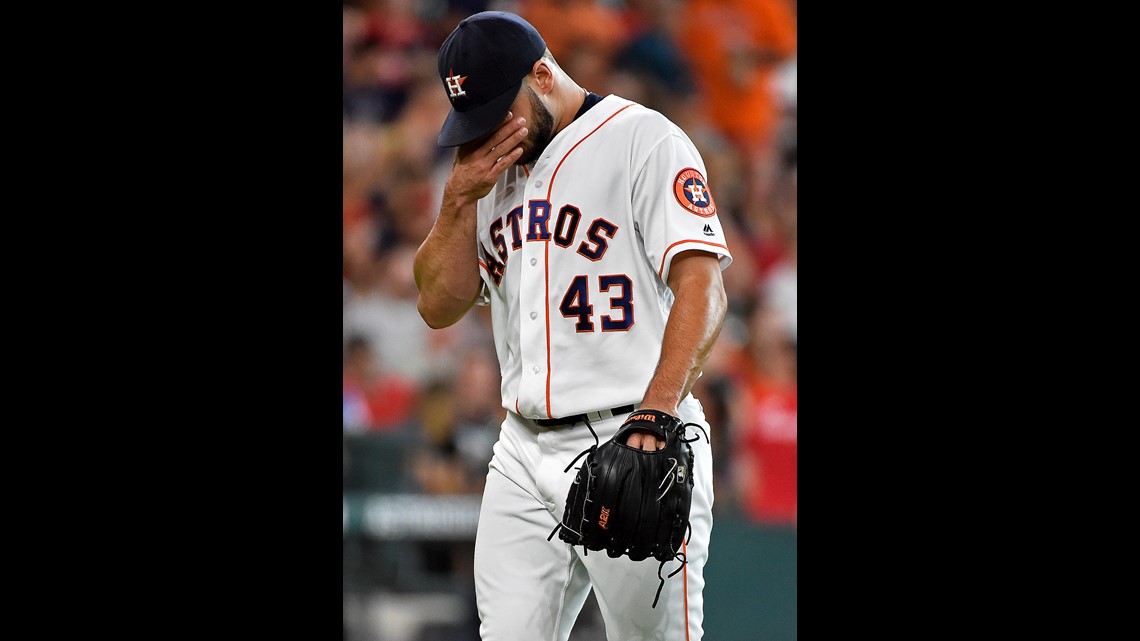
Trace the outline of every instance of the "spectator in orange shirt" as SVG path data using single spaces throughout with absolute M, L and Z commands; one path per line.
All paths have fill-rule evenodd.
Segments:
M 626 31 L 620 12 L 596 0 L 522 0 L 518 13 L 535 27 L 563 68 L 582 86 L 603 96 L 612 91 L 608 86 L 613 55 L 626 43 Z
M 585 45 L 598 47 L 610 54 L 624 43 L 625 32 L 620 13 L 614 9 L 596 0 L 522 0 L 518 12 L 541 33 L 549 49 L 560 61 L 571 56 L 575 47 Z
M 787 0 L 688 0 L 684 13 L 683 25 L 678 35 L 682 47 L 692 64 L 696 82 L 701 91 L 703 110 L 722 132 L 740 146 L 752 165 L 753 197 L 767 197 L 775 160 L 782 106 L 773 85 L 773 71 L 796 54 L 796 25 L 793 7 Z

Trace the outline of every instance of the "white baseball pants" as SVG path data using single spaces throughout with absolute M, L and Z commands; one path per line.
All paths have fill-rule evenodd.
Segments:
M 563 471 L 573 458 L 595 443 L 585 423 L 546 429 L 509 411 L 491 460 L 481 507 L 475 550 L 474 571 L 482 641 L 566 641 L 591 588 L 595 590 L 610 641 L 700 641 L 703 633 L 703 576 L 712 524 L 712 461 L 710 445 L 699 430 L 689 427 L 687 433 L 701 437 L 691 443 L 694 455 L 694 490 L 690 515 L 692 534 L 683 550 L 689 560 L 684 570 L 666 581 L 656 608 L 650 608 L 658 585 L 659 562 L 651 557 L 636 563 L 625 556 L 610 559 L 604 551 L 585 553 L 584 549 L 547 536 L 562 519 L 566 498 L 577 470 Z M 680 419 L 708 428 L 700 403 L 690 395 L 679 407 Z M 627 415 L 591 422 L 602 444 L 614 435 Z M 660 574 L 665 577 L 680 566 L 680 561 L 666 563 Z

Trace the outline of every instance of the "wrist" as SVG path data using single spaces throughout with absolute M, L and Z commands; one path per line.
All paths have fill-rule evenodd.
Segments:
M 474 208 L 479 199 L 452 187 L 450 183 L 445 186 L 442 198 L 442 212 L 447 212 L 454 216 L 458 216 L 466 211 Z
M 678 408 L 676 403 L 670 403 L 666 401 L 662 401 L 657 399 L 650 399 L 646 398 L 640 405 L 639 410 L 653 410 L 660 411 L 675 417 L 679 416 Z

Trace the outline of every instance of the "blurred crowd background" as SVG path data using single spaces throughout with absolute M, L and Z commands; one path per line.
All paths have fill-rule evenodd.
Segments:
M 345 0 L 343 4 L 343 417 L 345 496 L 384 493 L 478 498 L 504 413 L 488 308 L 477 307 L 453 327 L 432 331 L 418 315 L 412 268 L 413 256 L 433 224 L 454 152 L 435 143 L 450 106 L 435 66 L 439 46 L 461 19 L 482 10 L 507 10 L 523 16 L 540 31 L 557 61 L 578 84 L 599 95 L 616 94 L 662 112 L 686 132 L 701 152 L 734 262 L 723 274 L 730 304 L 725 327 L 694 392 L 706 409 L 715 456 L 714 517 L 794 531 L 797 515 L 796 470 L 797 414 L 797 279 L 796 0 Z M 398 551 L 378 551 L 379 542 L 356 536 L 345 538 L 346 638 L 472 640 L 468 589 L 471 541 L 412 543 Z M 419 556 L 418 574 L 444 576 L 468 611 L 464 623 L 403 633 L 363 624 L 357 597 L 379 591 L 400 591 L 401 575 L 390 567 L 393 556 Z M 589 639 L 591 618 L 584 615 L 574 639 Z

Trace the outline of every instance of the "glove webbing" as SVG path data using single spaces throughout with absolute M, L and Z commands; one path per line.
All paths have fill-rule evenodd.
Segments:
M 685 552 L 677 551 L 672 560 L 680 561 L 681 565 L 665 577 L 660 576 L 664 566 L 668 561 L 661 561 L 657 573 L 659 580 L 659 584 L 651 607 L 655 609 L 665 582 L 666 578 L 671 578 L 684 569 L 687 564 L 687 557 Z M 564 473 L 569 471 L 577 461 L 584 456 L 597 450 L 600 444 L 600 440 L 588 419 L 584 416 L 584 421 L 595 440 L 595 444 L 580 453 L 564 468 Z M 682 425 L 678 435 L 683 442 L 690 443 L 700 439 L 695 433 L 692 438 L 684 438 L 685 427 L 694 426 L 704 434 L 707 443 L 711 443 L 707 432 L 698 424 L 689 422 Z M 572 528 L 560 521 L 547 537 L 549 542 L 561 527 L 567 529 L 582 537 L 581 532 Z M 587 466 L 587 495 L 584 499 L 585 502 L 591 502 L 588 493 L 592 478 L 592 472 Z M 685 541 L 686 546 L 691 537 L 691 523 L 685 522 L 688 531 Z M 660 501 L 669 490 L 668 489 L 656 499 Z M 588 555 L 588 549 L 583 546 L 583 556 Z M 663 485 L 668 476 L 666 475 L 659 486 Z

